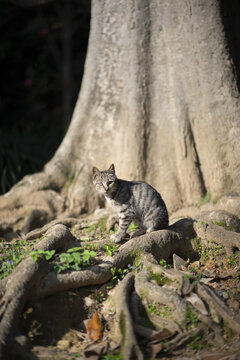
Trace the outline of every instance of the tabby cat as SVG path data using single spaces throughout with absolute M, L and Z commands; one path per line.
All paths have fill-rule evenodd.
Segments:
M 119 228 L 117 233 L 110 237 L 117 243 L 121 241 L 125 236 L 130 223 L 132 221 L 141 228 L 130 237 L 135 237 L 145 233 L 165 228 L 168 226 L 168 214 L 165 203 L 158 192 L 151 186 L 145 182 L 135 181 L 127 181 L 116 178 L 114 164 L 112 164 L 108 170 L 99 171 L 95 166 L 92 170 L 93 176 L 93 182 L 98 192 L 103 194 L 110 205 L 118 212 L 119 218 Z

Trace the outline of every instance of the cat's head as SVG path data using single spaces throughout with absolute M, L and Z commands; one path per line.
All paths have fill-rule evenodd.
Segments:
M 113 163 L 109 168 L 110 169 L 101 171 L 96 168 L 97 167 L 93 167 L 92 171 L 93 179 L 93 184 L 95 185 L 96 189 L 99 193 L 108 194 L 110 194 L 115 191 L 117 183 L 117 178 L 115 174 L 115 170 L 114 165 Z

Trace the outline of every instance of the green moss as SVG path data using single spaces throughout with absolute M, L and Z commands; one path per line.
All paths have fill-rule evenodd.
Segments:
M 193 249 L 197 252 L 200 259 L 205 262 L 211 258 L 215 260 L 217 256 L 224 251 L 224 247 L 220 244 L 215 243 L 214 241 L 210 239 L 208 243 L 208 246 L 204 246 L 199 238 L 193 238 L 195 239 L 191 239 L 191 242 Z
M 224 321 L 223 326 L 224 335 L 226 336 L 229 341 L 235 334 L 234 331 L 230 328 L 227 322 L 228 321 Z
M 167 278 L 167 277 L 160 273 L 155 273 L 149 268 L 148 267 L 149 274 L 151 278 L 152 279 L 156 281 L 158 285 L 162 286 L 166 284 L 166 283 L 170 283 L 171 281 L 171 280 Z
M 121 311 L 119 324 L 121 335 L 122 333 L 122 345 L 124 345 L 126 334 L 126 317 L 123 311 Z
M 98 227 L 100 228 L 101 232 L 107 231 L 106 230 L 106 224 L 108 219 L 107 215 L 106 217 L 104 217 L 101 219 L 100 220 L 98 223 Z
M 140 265 L 142 256 L 146 253 L 144 250 L 134 249 L 136 250 L 131 251 L 130 254 L 131 257 L 134 258 L 133 265 L 137 267 L 138 266 Z
M 211 196 L 210 192 L 207 192 L 205 196 L 200 198 L 200 199 L 197 204 L 197 206 L 201 206 L 205 204 L 210 202 L 211 198 Z
M 204 344 L 201 343 L 200 340 L 201 342 L 201 338 L 200 336 L 196 336 L 188 345 L 187 343 L 187 347 L 195 352 L 199 352 L 198 351 L 203 349 L 204 348 L 205 348 Z
M 76 176 L 74 175 L 70 175 L 67 180 L 65 184 L 65 187 L 68 192 L 72 186 L 73 186 L 76 181 Z
M 87 227 L 85 228 L 84 229 L 84 233 L 88 234 L 92 234 L 96 231 L 97 225 L 98 224 L 92 224 L 89 222 Z
M 185 314 L 185 318 L 186 326 L 187 330 L 190 330 L 194 328 L 199 324 L 200 320 L 199 321 L 197 310 L 195 310 L 192 306 L 188 305 L 187 306 Z
M 161 305 L 156 302 L 157 301 L 152 301 L 154 302 L 148 304 L 148 309 L 152 314 L 157 315 L 163 318 L 168 317 L 171 315 L 171 308 L 167 305 Z
M 226 224 L 226 222 L 220 221 L 218 222 L 216 221 L 213 223 L 219 226 L 223 227 L 227 230 L 230 231 L 234 231 L 234 230 L 233 226 L 229 225 Z

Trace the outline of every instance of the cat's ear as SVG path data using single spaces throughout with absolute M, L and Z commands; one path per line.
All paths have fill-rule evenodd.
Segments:
M 115 174 L 115 169 L 114 164 L 111 164 L 111 165 L 108 170 L 108 172 L 113 174 L 114 176 Z
M 100 175 L 101 174 L 100 170 L 99 170 L 95 167 L 92 168 L 92 174 L 94 179 L 95 177 Z

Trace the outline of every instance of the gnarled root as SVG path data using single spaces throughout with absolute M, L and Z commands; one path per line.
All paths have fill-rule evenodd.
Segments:
M 240 320 L 239 316 L 235 313 L 231 312 L 222 299 L 218 296 L 214 290 L 214 289 L 207 285 L 206 284 L 198 283 L 197 286 L 197 291 L 200 297 L 207 303 L 210 308 L 212 314 L 214 315 L 216 314 L 226 322 L 228 326 L 229 327 L 235 332 L 239 334 L 240 334 Z
M 16 268 L 11 275 L 1 281 L 0 286 L 1 293 L 0 308 L 0 355 L 4 355 L 4 359 L 7 359 L 8 354 L 10 354 L 9 348 L 14 342 L 14 340 L 10 341 L 16 333 L 18 320 L 20 314 L 25 302 L 34 288 L 38 287 L 41 280 L 48 270 L 48 263 L 40 257 L 35 263 L 32 257 L 29 256 L 21 262 Z M 46 234 L 46 237 L 37 244 L 34 248 L 34 250 L 40 250 L 62 249 L 67 246 L 68 242 L 73 239 L 72 235 L 66 227 L 62 225 L 57 225 L 51 228 Z
M 114 301 L 115 299 L 116 312 L 116 316 L 118 324 L 118 327 L 121 333 L 122 341 L 121 339 L 122 355 L 125 360 L 134 358 L 141 360 L 145 359 L 140 348 L 139 348 L 137 340 L 135 335 L 133 323 L 129 307 L 130 292 L 132 291 L 134 282 L 134 273 L 129 273 L 118 286 L 115 292 Z

